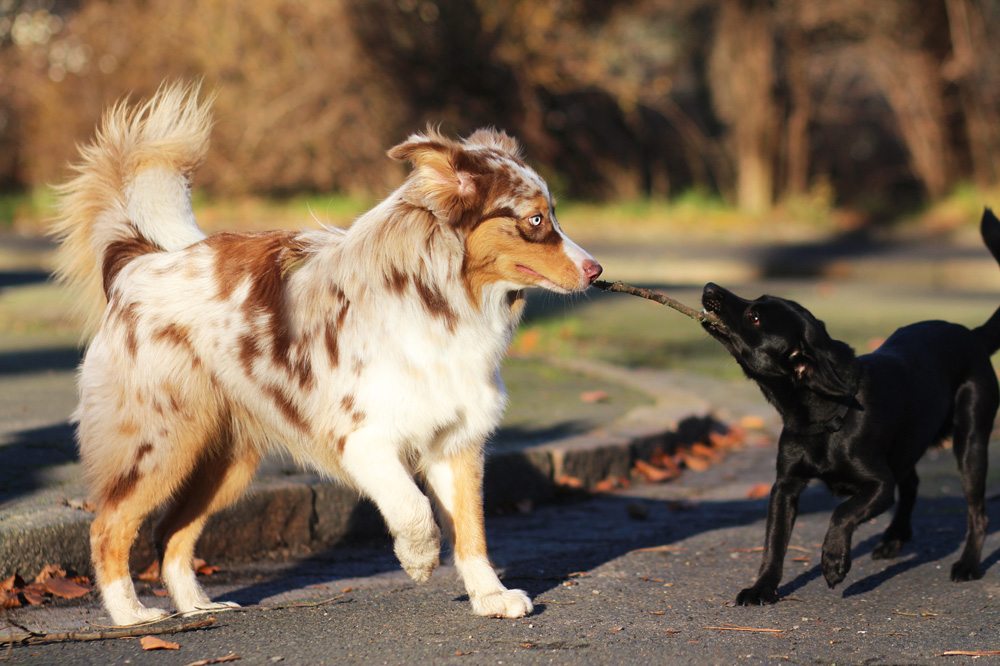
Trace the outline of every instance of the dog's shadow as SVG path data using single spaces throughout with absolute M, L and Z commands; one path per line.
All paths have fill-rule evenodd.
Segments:
M 556 497 L 555 504 L 526 514 L 510 514 L 488 518 L 491 558 L 504 572 L 504 584 L 526 590 L 536 601 L 536 613 L 545 612 L 545 594 L 560 588 L 575 572 L 588 571 L 641 548 L 665 548 L 697 535 L 760 522 L 762 541 L 767 499 L 683 502 L 674 500 L 655 500 L 618 495 Z M 268 598 L 306 587 L 400 571 L 383 528 L 381 537 L 336 544 L 292 565 L 275 577 L 259 581 L 229 593 L 226 598 L 245 604 L 257 604 Z M 842 596 L 849 597 L 870 592 L 891 579 L 921 565 L 949 557 L 961 543 L 965 499 L 959 497 L 920 498 L 914 520 L 914 539 L 904 548 L 903 559 L 890 561 L 884 569 L 847 585 Z M 818 512 L 826 516 L 838 502 L 821 487 L 812 487 L 805 492 L 800 503 L 800 516 Z M 782 597 L 791 595 L 823 575 L 818 564 L 781 586 L 779 592 Z M 855 559 L 868 556 L 879 541 L 880 533 L 864 538 L 851 552 Z M 1000 561 L 1000 548 L 981 562 L 984 573 Z M 635 512 L 638 505 L 648 516 L 641 519 L 622 518 Z M 1000 503 L 993 499 L 987 505 L 992 514 L 1000 514 Z M 991 534 L 1000 527 L 1000 515 L 993 516 Z M 722 595 L 735 597 L 736 589 L 720 591 Z M 934 533 L 946 532 L 946 538 L 935 540 Z M 706 569 L 701 575 L 711 577 L 716 573 Z M 757 563 L 747 569 L 750 578 Z

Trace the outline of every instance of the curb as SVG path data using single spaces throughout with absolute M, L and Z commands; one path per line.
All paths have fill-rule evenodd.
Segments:
M 636 459 L 648 460 L 657 450 L 672 454 L 679 445 L 703 439 L 720 425 L 707 401 L 679 390 L 655 391 L 641 381 L 630 381 L 630 385 L 656 398 L 655 406 L 637 408 L 607 427 L 514 451 L 490 454 L 488 449 L 484 482 L 485 507 L 488 513 L 506 512 L 550 501 L 568 489 L 560 481 L 571 476 L 576 491 L 591 489 L 604 479 L 628 477 Z M 374 505 L 347 487 L 314 474 L 302 474 L 257 478 L 249 494 L 232 507 L 212 517 L 198 544 L 197 555 L 210 562 L 237 561 L 265 556 L 280 557 L 318 551 L 345 540 L 387 538 L 384 524 Z M 30 580 L 45 564 L 52 563 L 82 573 L 90 573 L 89 526 L 94 514 L 65 506 L 46 506 L 20 518 L 16 525 L 0 523 L 0 580 L 15 573 Z M 143 570 L 154 558 L 150 523 L 142 528 L 131 557 L 134 571 Z M 632 372 L 596 363 L 575 364 L 576 370 L 619 382 Z

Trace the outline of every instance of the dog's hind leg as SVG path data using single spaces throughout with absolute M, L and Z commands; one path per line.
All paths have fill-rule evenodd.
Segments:
M 908 475 L 899 480 L 898 487 L 899 498 L 894 516 L 889 526 L 883 535 L 881 542 L 873 551 L 872 555 L 873 559 L 890 559 L 898 556 L 903 544 L 912 538 L 911 518 L 917 495 L 919 480 L 915 468 Z
M 376 504 L 394 540 L 394 551 L 404 569 L 415 582 L 426 582 L 440 562 L 440 534 L 428 498 L 420 491 L 411 474 L 400 459 L 397 446 L 383 433 L 362 429 L 356 431 L 347 438 L 339 462 L 339 468 L 356 487 Z
M 507 589 L 500 581 L 488 558 L 482 501 L 483 455 L 481 447 L 471 447 L 431 464 L 427 471 L 427 479 L 449 525 L 453 540 L 455 563 L 464 583 L 474 610 L 478 615 L 516 618 L 529 614 L 534 609 L 531 600 L 523 590 Z
M 954 563 L 951 570 L 951 580 L 956 581 L 967 581 L 981 578 L 980 559 L 988 521 L 985 506 L 985 489 L 987 472 L 989 438 L 998 403 L 996 384 L 995 380 L 964 386 L 959 390 L 956 399 L 956 413 L 953 442 L 953 449 L 958 462 L 963 490 L 967 503 L 967 534 L 964 548 L 959 560 Z
M 184 482 L 155 530 L 155 540 L 160 557 L 162 578 L 179 611 L 187 614 L 228 609 L 238 607 L 234 602 L 212 602 L 198 583 L 193 568 L 194 547 L 210 515 L 230 505 L 242 496 L 252 480 L 260 459 L 258 449 L 234 437 L 229 427 L 223 427 L 215 441 L 207 443 L 194 469 Z

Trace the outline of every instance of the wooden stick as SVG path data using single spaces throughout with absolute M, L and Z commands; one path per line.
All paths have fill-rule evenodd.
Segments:
M 209 627 L 216 623 L 216 619 L 212 616 L 205 618 L 163 627 L 144 625 L 97 631 L 88 631 L 43 633 L 26 630 L 24 634 L 0 638 L 0 644 L 10 644 L 35 645 L 52 643 L 103 640 L 169 634 L 201 629 Z
M 705 323 L 717 329 L 724 329 L 723 324 L 716 316 L 706 312 L 696 310 L 662 293 L 648 289 L 635 287 L 619 281 L 611 282 L 597 280 L 592 285 L 606 291 L 624 293 L 645 298 L 669 307 L 701 323 Z

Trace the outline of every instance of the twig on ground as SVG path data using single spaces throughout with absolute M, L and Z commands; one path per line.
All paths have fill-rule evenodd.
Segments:
M 749 632 L 758 633 L 781 634 L 785 633 L 785 629 L 765 628 L 758 628 L 729 625 L 725 625 L 721 626 L 707 626 L 702 628 L 707 630 L 724 631 L 728 631 Z
M 671 308 L 701 323 L 705 323 L 717 329 L 724 329 L 723 323 L 714 315 L 706 312 L 696 310 L 662 293 L 648 289 L 636 287 L 627 284 L 620 281 L 610 282 L 600 280 L 593 282 L 593 286 L 605 291 L 625 293 L 651 300 Z
M 34 645 L 65 642 L 76 642 L 141 637 L 148 635 L 160 635 L 171 634 L 201 629 L 209 627 L 216 623 L 216 618 L 209 617 L 173 625 L 159 627 L 146 624 L 136 625 L 99 631 L 76 631 L 47 633 L 30 631 L 26 631 L 21 635 L 0 638 L 0 643 L 16 643 L 24 645 Z

